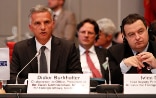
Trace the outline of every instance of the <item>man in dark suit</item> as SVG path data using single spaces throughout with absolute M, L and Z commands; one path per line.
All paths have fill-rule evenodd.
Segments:
M 84 74 L 89 74 L 91 78 L 99 78 L 101 79 L 106 78 L 106 71 L 103 66 L 103 64 L 106 60 L 106 49 L 101 48 L 97 47 L 94 46 L 94 43 L 97 39 L 99 32 L 99 28 L 95 20 L 91 19 L 86 19 L 84 20 L 77 25 L 77 35 L 79 43 L 79 47 L 78 50 L 80 54 L 80 58 L 82 70 Z M 86 52 L 89 51 L 89 55 L 94 65 L 94 68 L 92 69 L 88 63 L 87 64 L 87 59 L 86 59 L 87 57 Z M 93 70 L 97 70 L 100 75 L 95 75 L 95 72 Z M 95 84 L 91 84 L 92 87 Z
M 74 41 L 76 29 L 76 21 L 75 14 L 72 12 L 68 10 L 66 10 L 63 8 L 65 1 L 66 0 L 48 0 L 48 5 L 53 11 L 55 15 L 54 20 L 55 18 L 55 23 L 53 31 L 53 35 L 57 37 L 72 41 Z
M 81 65 L 80 63 L 79 54 L 78 54 L 74 43 L 52 36 L 53 24 L 54 26 L 52 12 L 50 8 L 45 7 L 41 5 L 38 5 L 36 6 L 30 10 L 29 21 L 30 19 L 29 27 L 30 29 L 33 33 L 35 37 L 16 43 L 14 47 L 12 59 L 11 64 L 11 77 L 10 81 L 7 82 L 10 83 L 15 83 L 15 79 L 17 74 L 21 69 L 25 67 L 26 64 L 34 57 L 37 52 L 40 52 L 39 56 L 32 61 L 19 75 L 18 79 L 18 83 L 24 83 L 24 80 L 28 78 L 28 73 L 40 73 L 42 69 L 41 67 L 46 65 L 46 64 L 44 64 L 42 65 L 40 61 L 41 55 L 41 47 L 44 46 L 46 47 L 44 52 L 46 56 L 46 58 L 47 66 L 46 71 L 47 69 L 47 73 L 82 73 Z
M 145 21 L 144 17 L 138 14 L 131 14 L 122 20 L 121 31 L 123 33 L 124 37 L 124 43 L 122 44 L 117 45 L 113 46 L 108 50 L 109 62 L 111 70 L 112 79 L 112 83 L 118 83 L 123 84 L 123 74 L 130 73 L 156 73 L 156 58 L 155 60 L 156 54 L 156 43 L 151 41 L 150 39 L 152 36 L 148 33 L 146 21 Z

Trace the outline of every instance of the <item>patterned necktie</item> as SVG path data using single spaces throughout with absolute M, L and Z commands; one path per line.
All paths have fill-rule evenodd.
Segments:
M 86 59 L 90 69 L 92 72 L 94 78 L 102 78 L 101 74 L 100 73 L 95 67 L 89 55 L 89 51 L 84 52 L 86 53 Z
M 142 69 L 137 68 L 137 73 L 141 74 L 142 73 Z M 139 52 L 137 53 L 136 54 L 136 55 L 140 53 Z
M 44 46 L 42 46 L 41 49 L 40 63 L 40 73 L 47 73 L 47 64 L 46 57 L 44 52 L 46 47 Z

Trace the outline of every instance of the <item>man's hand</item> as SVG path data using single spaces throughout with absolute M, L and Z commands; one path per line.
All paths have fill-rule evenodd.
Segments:
M 141 68 L 145 67 L 140 58 L 137 54 L 136 56 L 132 56 L 123 60 L 124 64 L 127 66 L 132 66 L 140 68 L 138 69 L 143 69 Z
M 156 59 L 153 55 L 152 53 L 148 52 L 143 52 L 139 54 L 138 55 L 139 59 L 142 63 L 145 62 L 151 67 L 154 68 L 156 68 Z

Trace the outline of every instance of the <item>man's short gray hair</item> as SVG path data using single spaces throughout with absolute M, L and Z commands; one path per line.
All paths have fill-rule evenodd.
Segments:
M 106 18 L 102 18 L 102 19 L 97 20 L 97 24 L 99 25 L 100 30 L 106 34 L 113 34 L 114 35 L 116 31 L 116 27 L 111 19 Z
M 36 5 L 36 6 L 30 9 L 30 13 L 28 17 L 29 17 L 30 23 L 31 21 L 31 17 L 33 13 L 44 12 L 49 12 L 51 15 L 53 19 L 52 13 L 53 14 L 51 9 L 48 7 L 41 5 Z

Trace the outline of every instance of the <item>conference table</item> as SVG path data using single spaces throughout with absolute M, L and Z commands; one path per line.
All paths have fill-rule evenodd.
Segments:
M 5 94 L 0 94 L 0 98 L 156 98 L 156 94 L 130 94 L 116 93 L 118 94 L 110 93 L 106 93 L 108 94 L 104 93 L 98 93 L 82 94 L 35 94 L 19 93 L 9 93 Z

